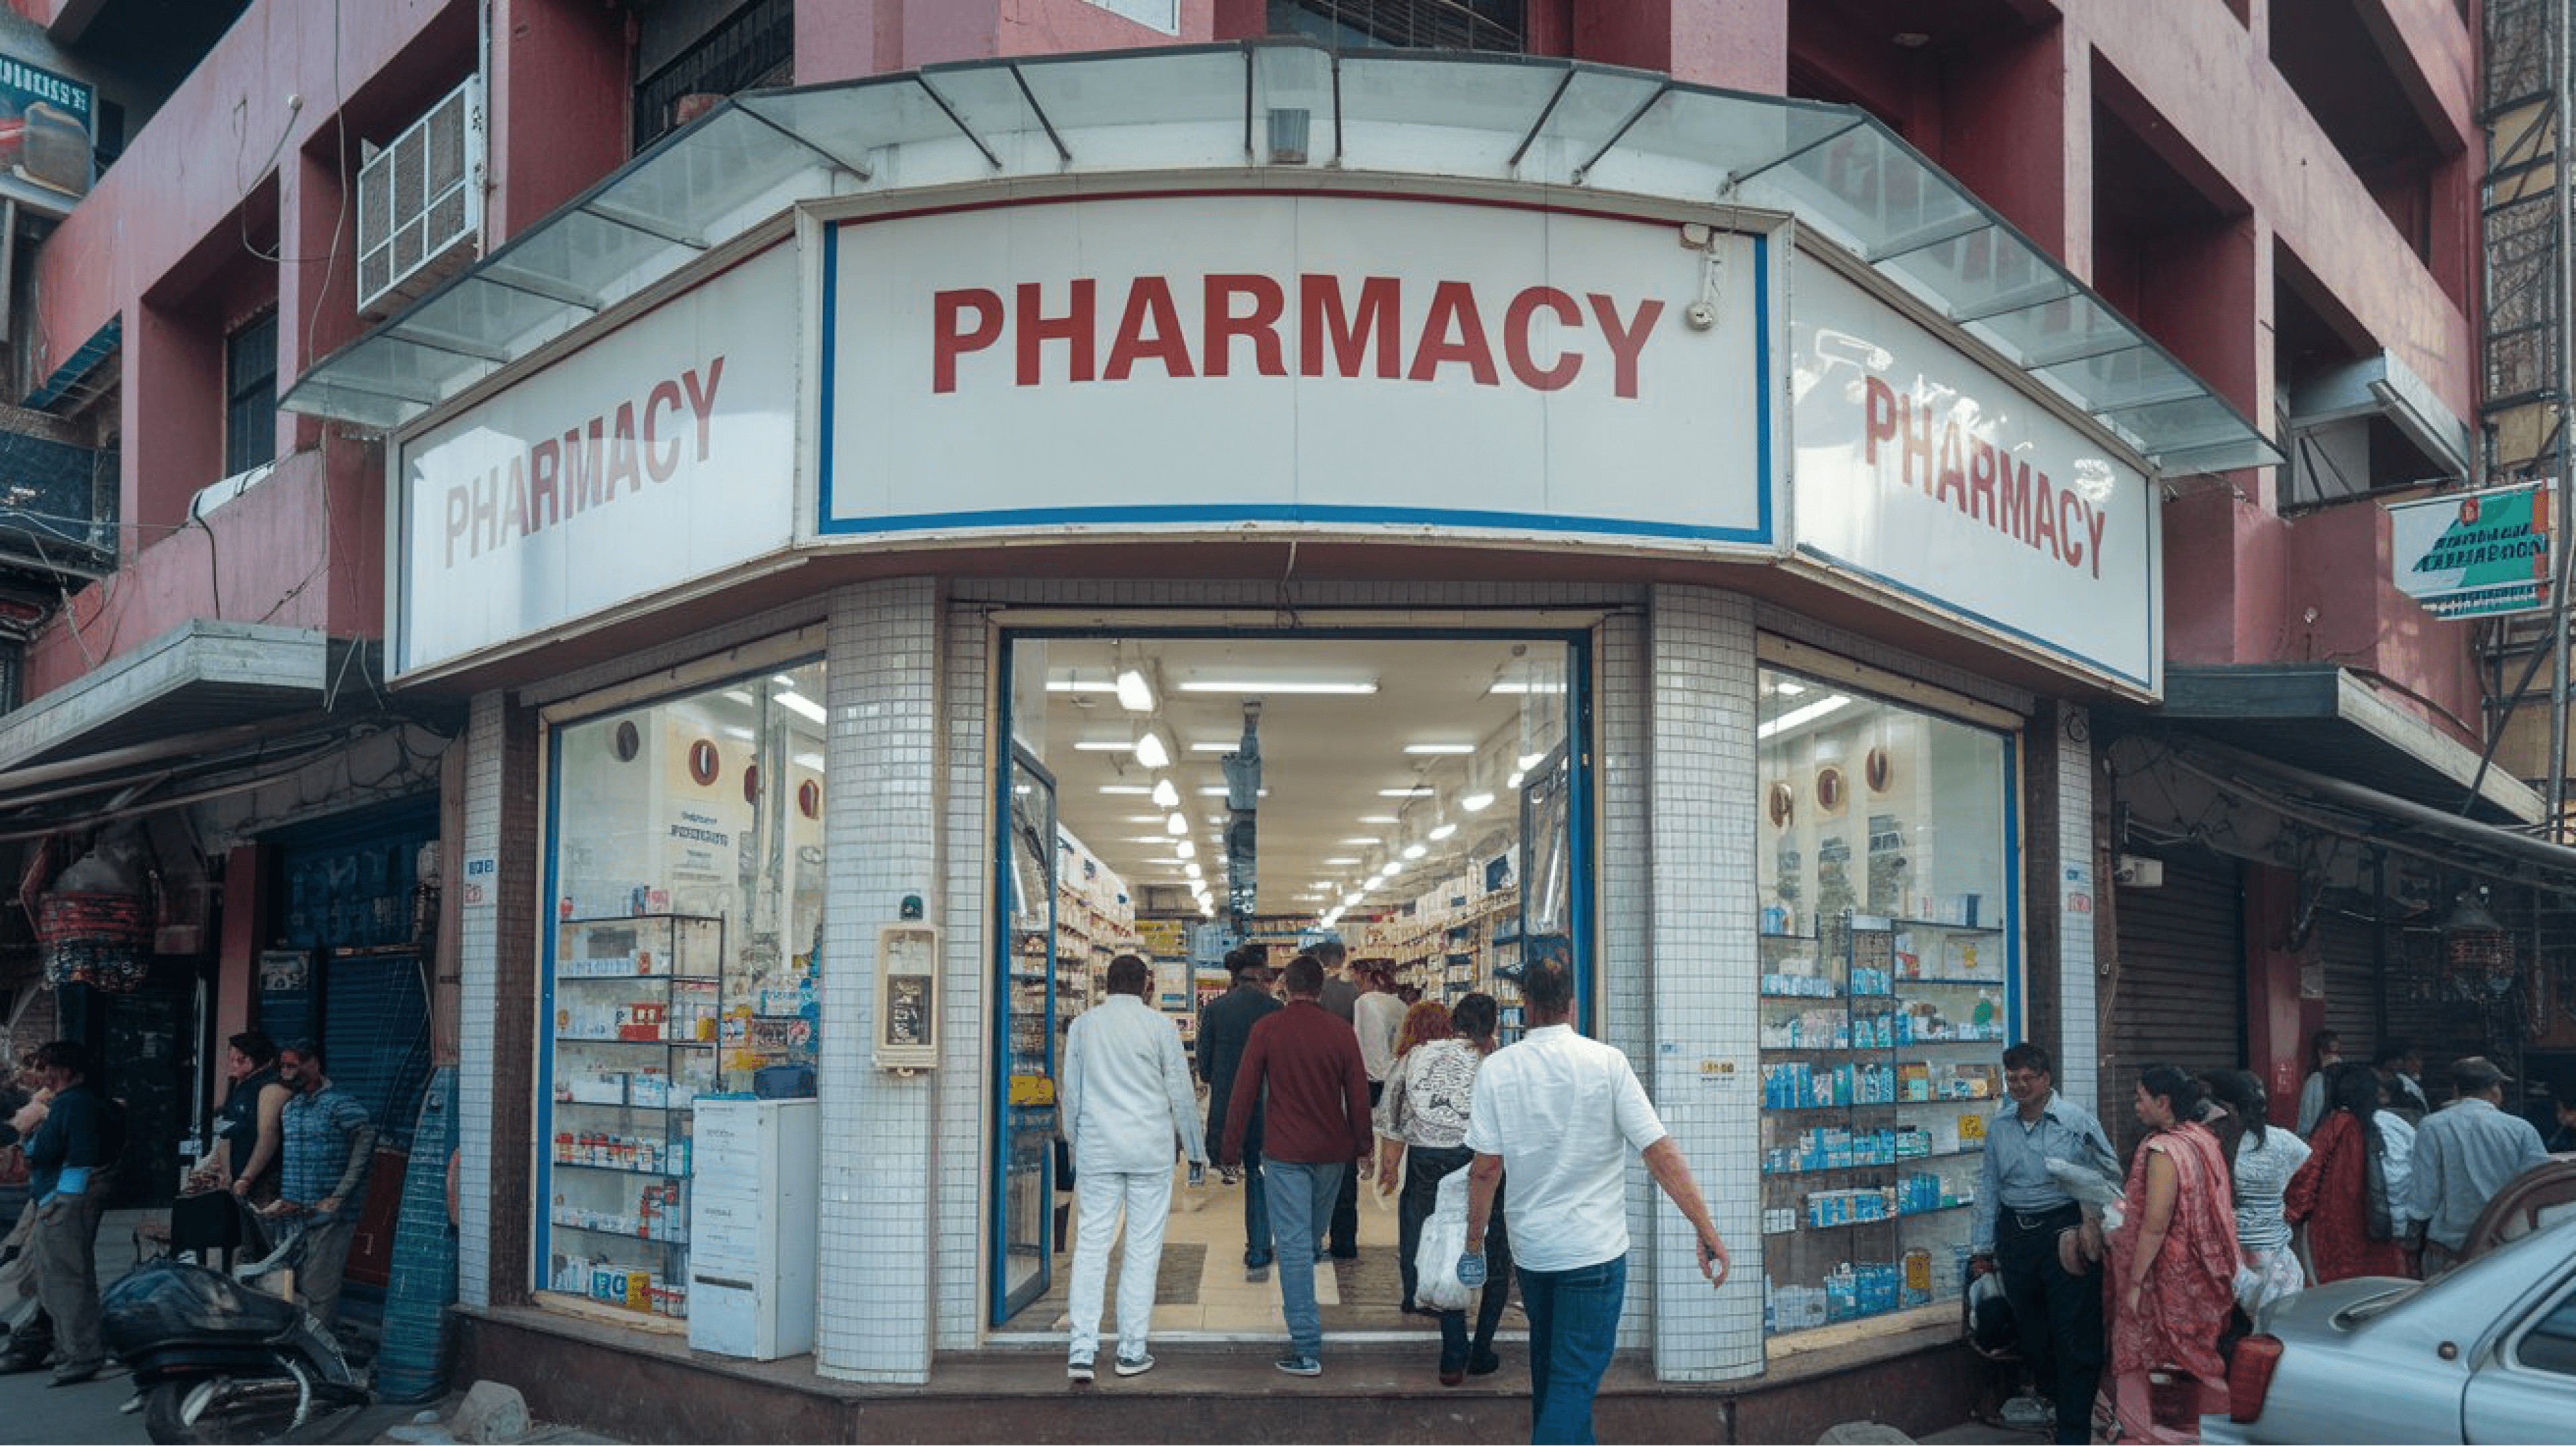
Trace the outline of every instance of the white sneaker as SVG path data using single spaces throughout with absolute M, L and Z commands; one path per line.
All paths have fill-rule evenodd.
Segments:
M 1131 1357 L 1122 1354 L 1116 1358 L 1114 1366 L 1115 1373 L 1122 1377 L 1140 1375 L 1152 1369 L 1156 1361 L 1150 1354 Z
M 1074 1357 L 1068 1361 L 1067 1375 L 1069 1380 L 1075 1383 L 1090 1383 L 1095 1379 L 1094 1360 L 1090 1357 Z

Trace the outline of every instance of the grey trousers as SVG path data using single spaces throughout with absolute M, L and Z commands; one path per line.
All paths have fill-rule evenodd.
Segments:
M 302 1260 L 296 1271 L 296 1290 L 326 1331 L 335 1328 L 347 1257 L 352 1241 L 355 1223 L 344 1207 L 343 1213 L 330 1219 L 317 1221 L 307 1227 Z
M 95 1366 L 106 1358 L 100 1334 L 100 1308 L 95 1263 L 95 1241 L 110 1189 L 109 1171 L 94 1170 L 83 1195 L 56 1198 L 39 1210 L 28 1248 L 39 1301 L 52 1322 L 54 1343 L 67 1367 Z

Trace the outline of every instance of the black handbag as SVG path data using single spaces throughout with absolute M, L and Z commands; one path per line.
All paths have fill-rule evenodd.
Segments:
M 2365 1170 L 2365 1200 L 2364 1235 L 2372 1241 L 2387 1241 L 2396 1238 L 2386 1173 L 2384 1141 L 2380 1139 L 2375 1126 L 2365 1126 L 2361 1133 Z

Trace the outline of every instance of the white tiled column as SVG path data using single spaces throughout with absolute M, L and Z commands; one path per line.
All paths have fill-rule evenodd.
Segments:
M 2061 1039 L 2053 1053 L 2057 1067 L 2055 1081 L 2062 1094 L 2100 1116 L 2099 1029 L 2096 912 L 2066 908 L 2072 894 L 2098 900 L 2109 882 L 2096 876 L 2094 856 L 2094 753 L 2087 711 L 2061 704 L 2056 711 L 2059 736 L 2055 785 L 2059 855 L 2052 873 L 2059 897 L 2054 901 L 2059 933 Z
M 496 691 L 472 698 L 462 748 L 465 772 L 459 830 L 462 856 L 527 861 L 504 869 L 491 907 L 459 910 L 458 957 L 460 980 L 458 1167 L 458 1284 L 460 1301 L 480 1307 L 525 1299 L 532 1161 L 529 1150 L 502 1125 L 525 1115 L 534 1050 L 532 937 L 541 846 L 539 813 L 534 802 L 533 718 Z M 512 738 L 512 729 L 531 729 L 531 736 Z
M 1744 598 L 1703 588 L 1659 585 L 1651 594 L 1647 720 L 1651 785 L 1651 1056 L 1637 1060 L 1660 1115 L 1690 1164 L 1733 1256 L 1733 1274 L 1713 1292 L 1699 1274 L 1693 1231 L 1676 1209 L 1658 1200 L 1651 1208 L 1652 1350 L 1659 1380 L 1710 1381 L 1756 1376 L 1763 1368 L 1761 1238 L 1758 1228 L 1758 1120 L 1755 804 L 1756 654 L 1752 604 Z M 1611 715 L 1604 697 L 1605 749 Z
M 931 580 L 912 578 L 856 584 L 833 594 L 828 623 L 827 967 L 820 1088 L 820 1274 L 816 1358 L 819 1374 L 856 1381 L 919 1385 L 929 1377 L 938 1266 L 928 1243 L 935 1216 L 930 1188 L 940 1158 L 940 1083 L 957 1068 L 972 1072 L 976 1039 L 945 1020 L 942 1069 L 901 1076 L 872 1066 L 877 929 L 897 921 L 902 899 L 918 894 L 931 920 L 941 914 L 937 591 Z

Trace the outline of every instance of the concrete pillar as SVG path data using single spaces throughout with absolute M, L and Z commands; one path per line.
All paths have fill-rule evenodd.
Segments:
M 1788 0 L 1575 0 L 1571 55 L 1579 59 L 1667 72 L 1684 81 L 1776 95 L 1787 93 Z
M 1645 1272 L 1652 1282 L 1651 1345 L 1658 1378 L 1673 1381 L 1717 1381 L 1754 1376 L 1764 1368 L 1759 1192 L 1729 1182 L 1734 1172 L 1759 1156 L 1759 1076 L 1746 1042 L 1759 1035 L 1755 826 L 1756 655 L 1752 604 L 1744 598 L 1699 587 L 1657 586 L 1652 595 L 1646 660 L 1635 688 L 1615 688 L 1618 672 L 1606 659 L 1598 703 L 1604 739 L 1605 814 L 1648 818 L 1651 959 L 1645 968 L 1653 1024 L 1651 1054 L 1631 1053 L 1663 1120 L 1697 1176 L 1734 1261 L 1728 1283 L 1712 1293 L 1698 1271 L 1693 1230 L 1671 1205 L 1650 1197 Z M 1619 711 L 1642 707 L 1649 790 L 1633 787 L 1626 762 L 1611 755 L 1613 738 L 1634 735 Z
M 874 1029 L 877 930 L 896 921 L 905 896 L 921 896 L 928 918 L 944 920 L 940 828 L 939 604 L 933 581 L 910 577 L 854 585 L 834 594 L 829 611 L 826 747 L 832 804 L 827 813 L 826 989 L 821 1069 L 820 1264 L 816 1364 L 825 1377 L 891 1384 L 920 1384 L 928 1380 L 941 1265 L 930 1246 L 939 1216 L 933 1200 L 946 1133 L 939 1096 L 975 1074 L 976 1036 L 952 1015 L 943 1031 L 944 1067 L 907 1076 L 876 1070 L 868 1055 Z M 974 989 L 971 970 L 962 985 L 951 969 L 943 1005 Z

